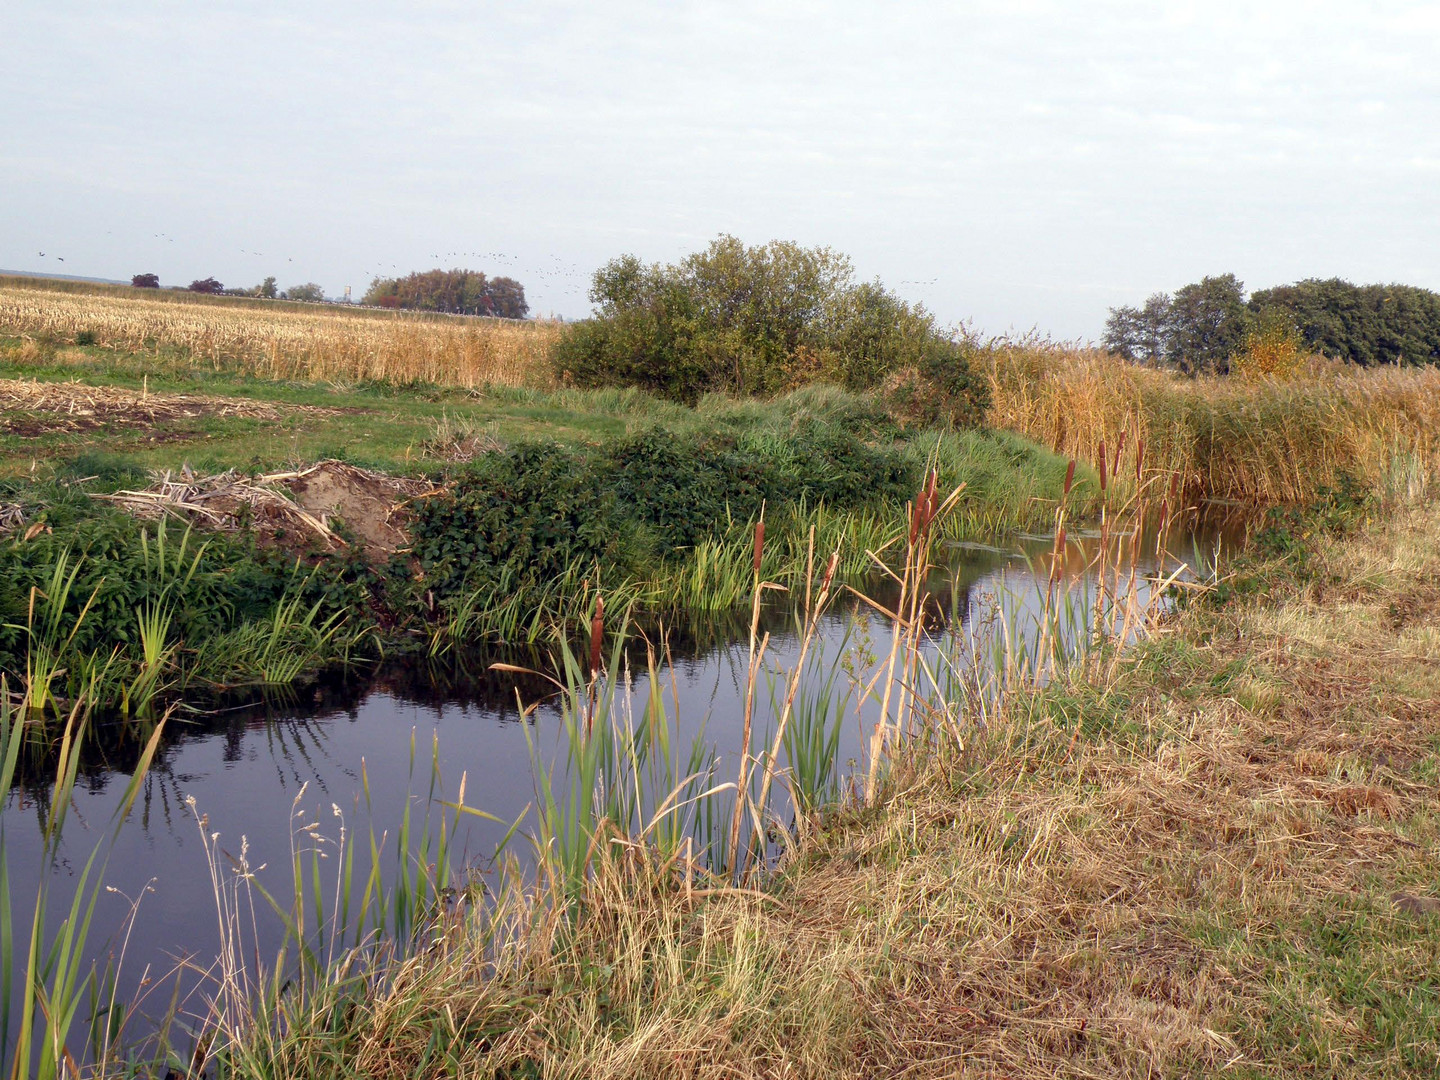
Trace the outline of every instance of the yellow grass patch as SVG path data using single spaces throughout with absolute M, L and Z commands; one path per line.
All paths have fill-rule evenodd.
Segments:
M 185 349 L 195 360 L 239 368 L 265 378 L 344 381 L 423 382 L 468 388 L 492 385 L 549 385 L 548 348 L 559 332 L 559 324 L 347 309 L 343 307 L 185 301 L 167 293 L 156 297 L 83 293 L 0 285 L 0 328 L 11 334 L 48 335 L 70 340 L 86 332 L 99 344 L 141 352 L 161 348 Z
M 1434 367 L 1368 370 L 1314 361 L 1305 373 L 1286 379 L 1194 377 L 1132 365 L 1099 351 L 1044 345 L 1002 343 L 980 353 L 992 387 L 991 423 L 1024 435 L 1058 452 L 1098 464 L 1103 446 L 1111 465 L 1125 435 L 1118 473 L 1123 487 L 1132 484 L 1142 442 L 1147 472 L 1180 473 L 1189 495 L 1273 503 L 1311 501 L 1322 488 L 1338 486 L 1346 475 L 1376 486 L 1395 481 L 1407 489 L 1440 464 L 1440 370 Z

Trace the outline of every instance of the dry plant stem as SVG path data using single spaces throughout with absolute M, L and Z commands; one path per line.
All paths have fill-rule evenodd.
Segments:
M 793 705 L 805 667 L 805 662 L 819 622 L 819 615 L 826 608 L 839 560 L 839 548 L 830 557 L 814 604 L 807 612 L 805 627 L 798 656 L 787 687 L 786 695 L 768 756 L 756 804 L 757 814 L 756 828 L 739 870 L 742 877 L 748 869 L 750 859 L 757 853 L 763 851 L 764 836 L 763 819 L 786 729 L 793 711 Z
M 756 525 L 753 558 L 752 614 L 749 631 L 747 678 L 739 772 L 736 789 L 736 797 L 727 847 L 728 861 L 726 868 L 727 875 L 733 875 L 738 867 L 738 847 L 745 800 L 748 790 L 754 698 L 759 663 L 763 662 L 763 656 L 770 637 L 767 631 L 757 651 L 757 635 L 764 584 L 761 579 L 764 533 L 764 503 Z M 811 540 L 813 554 L 813 529 L 812 525 Z

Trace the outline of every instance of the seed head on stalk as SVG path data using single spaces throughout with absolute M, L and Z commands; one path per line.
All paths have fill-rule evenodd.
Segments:
M 596 607 L 591 624 L 590 659 L 590 671 L 592 679 L 598 678 L 602 664 L 602 654 L 604 631 L 604 609 L 602 597 L 597 593 Z
M 1099 447 L 1099 459 L 1100 485 L 1102 493 L 1107 490 L 1107 456 L 1106 443 L 1102 440 Z

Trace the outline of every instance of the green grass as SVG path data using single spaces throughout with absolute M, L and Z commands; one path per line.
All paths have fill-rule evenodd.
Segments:
M 895 439 L 894 429 L 870 401 L 827 386 L 807 387 L 772 401 L 737 400 L 711 395 L 692 409 L 633 390 L 541 390 L 505 387 L 473 392 L 422 385 L 403 387 L 376 384 L 351 386 L 270 381 L 201 365 L 186 356 L 162 352 L 156 356 L 92 347 L 21 349 L 19 340 L 0 338 L 0 377 L 145 390 L 158 394 L 187 394 L 335 410 L 325 415 L 299 413 L 281 422 L 240 417 L 199 417 L 138 430 L 128 427 L 22 436 L 0 432 L 0 476 L 21 476 L 82 454 L 108 454 L 143 469 L 176 468 L 185 462 L 198 471 L 269 470 L 330 457 L 391 472 L 434 472 L 448 463 L 427 453 L 427 446 L 444 427 L 466 429 L 502 444 L 539 437 L 571 445 L 596 445 L 645 427 L 659 426 L 680 434 L 780 435 L 809 420 L 850 425 L 881 441 Z M 993 533 L 1049 520 L 1063 480 L 1066 461 L 1019 437 L 1001 432 L 960 432 L 939 442 L 942 473 L 954 473 L 970 486 L 966 531 Z M 936 440 L 920 435 L 909 440 L 920 460 L 935 450 Z

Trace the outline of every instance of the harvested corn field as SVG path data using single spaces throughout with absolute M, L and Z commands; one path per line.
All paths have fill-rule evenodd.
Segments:
M 266 378 L 402 384 L 419 383 L 473 388 L 490 385 L 531 386 L 551 383 L 547 352 L 559 329 L 554 323 L 357 310 L 336 306 L 185 301 L 170 293 L 161 297 L 47 290 L 0 281 L 0 329 L 9 334 L 92 340 L 101 346 L 140 351 L 183 350 L 194 362 L 243 371 Z

